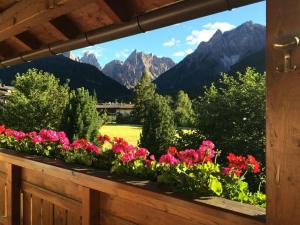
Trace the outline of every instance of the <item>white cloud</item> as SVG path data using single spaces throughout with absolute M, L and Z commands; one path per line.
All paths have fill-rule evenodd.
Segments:
M 168 41 L 163 43 L 163 46 L 168 47 L 174 46 L 177 45 L 175 46 L 179 45 L 180 42 L 181 41 L 174 38 L 172 38 Z
M 209 41 L 209 40 L 214 34 L 217 30 L 222 30 L 220 31 L 224 32 L 232 29 L 236 27 L 235 26 L 229 23 L 223 22 L 217 22 L 213 23 L 209 23 L 203 26 L 203 29 L 199 30 L 193 30 L 191 34 L 186 38 L 187 44 L 192 45 L 199 45 L 201 42 L 206 41 L 204 42 Z
M 184 51 L 178 51 L 173 54 L 174 56 L 179 57 L 183 57 L 187 55 L 192 53 L 194 50 L 190 48 L 188 49 L 187 49 Z
M 85 53 L 86 52 L 92 53 L 97 57 L 102 57 L 103 55 L 103 53 L 104 49 L 98 45 L 94 45 L 96 46 L 90 46 L 83 49 Z
M 128 57 L 130 53 L 131 52 L 127 49 L 123 49 L 125 50 L 115 53 L 115 57 L 118 58 L 119 58 L 123 59 Z

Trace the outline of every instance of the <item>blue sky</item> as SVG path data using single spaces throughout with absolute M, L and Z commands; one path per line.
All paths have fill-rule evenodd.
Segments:
M 251 20 L 255 23 L 266 25 L 266 1 L 238 8 L 231 11 L 227 11 L 178 24 L 167 27 L 128 37 L 72 51 L 74 55 L 81 57 L 85 51 L 92 51 L 96 56 L 101 66 L 102 66 L 114 59 L 118 59 L 124 61 L 134 49 L 148 53 L 152 53 L 158 56 L 163 56 L 172 58 L 175 62 L 179 62 L 188 54 L 195 50 L 201 41 L 207 41 L 214 33 L 218 29 L 225 31 L 232 29 L 247 21 Z

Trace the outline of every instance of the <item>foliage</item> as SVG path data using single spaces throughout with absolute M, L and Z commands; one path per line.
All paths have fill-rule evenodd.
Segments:
M 218 152 L 212 142 L 208 140 L 202 142 L 198 149 L 187 149 L 179 152 L 175 147 L 169 147 L 166 153 L 161 156 L 158 161 L 151 155 L 147 149 L 131 145 L 122 138 L 114 138 L 112 141 L 107 135 L 97 136 L 96 144 L 89 142 L 85 139 L 78 139 L 70 143 L 64 132 L 58 132 L 51 130 L 42 130 L 38 133 L 34 132 L 25 133 L 21 131 L 7 129 L 3 126 L 0 126 L 0 147 L 8 148 L 23 152 L 51 157 L 61 158 L 68 163 L 77 163 L 98 168 L 107 169 L 116 174 L 121 175 L 128 175 L 140 178 L 156 180 L 161 185 L 166 185 L 174 191 L 188 193 L 199 196 L 208 196 L 215 195 L 225 197 L 234 200 L 264 207 L 266 202 L 265 195 L 259 191 L 253 192 L 249 191 L 247 182 L 244 179 L 246 173 L 251 174 L 260 172 L 260 164 L 253 156 L 249 155 L 247 157 L 239 156 L 230 153 L 227 157 L 228 165 L 224 167 L 217 163 L 217 158 Z
M 1 122 L 14 129 L 18 129 L 26 131 L 39 130 L 44 128 L 51 129 L 59 129 L 62 121 L 63 111 L 68 102 L 68 93 L 69 89 L 67 84 L 63 85 L 59 85 L 59 80 L 52 74 L 34 69 L 30 69 L 25 73 L 16 75 L 15 89 L 10 96 L 8 96 L 4 102 L 1 102 Z
M 265 137 L 265 74 L 257 73 L 254 69 L 248 68 L 244 74 L 239 73 L 234 77 L 223 74 L 218 88 L 213 84 L 205 90 L 204 96 L 197 99 L 195 103 L 195 108 L 198 119 L 198 131 L 195 137 L 195 141 L 202 135 L 214 140 L 223 151 L 227 152 L 232 151 L 236 153 L 247 155 L 252 154 L 262 162 L 265 163 L 265 151 L 264 153 Z M 223 161 L 226 159 L 223 156 Z
M 103 121 L 100 120 L 100 117 L 96 107 L 97 107 L 97 100 L 96 96 L 90 96 L 89 92 L 83 88 L 79 88 L 74 91 L 70 91 L 69 103 L 66 108 L 64 112 L 63 122 L 62 126 L 62 130 L 65 130 L 70 140 L 81 138 L 85 138 L 89 140 L 93 140 L 98 132 L 98 128 L 99 129 Z
M 177 97 L 175 103 L 175 121 L 177 126 L 186 127 L 190 127 L 194 126 L 195 118 L 195 114 L 192 107 L 192 103 L 189 97 L 185 92 L 181 90 L 181 91 L 178 92 Z
M 150 152 L 156 156 L 162 155 L 165 149 L 170 145 L 174 144 L 174 142 L 176 131 L 174 123 L 174 115 L 172 110 L 169 105 L 167 100 L 162 96 L 155 94 L 153 99 L 150 101 L 146 107 L 146 111 L 145 118 L 143 123 L 143 127 L 140 139 L 140 146 L 147 148 Z
M 146 72 L 144 72 L 139 82 L 136 86 L 134 90 L 134 103 L 135 107 L 132 113 L 135 121 L 140 124 L 144 122 L 144 120 L 146 112 L 147 105 L 150 103 L 154 96 L 156 87 L 151 81 L 151 79 L 150 75 Z

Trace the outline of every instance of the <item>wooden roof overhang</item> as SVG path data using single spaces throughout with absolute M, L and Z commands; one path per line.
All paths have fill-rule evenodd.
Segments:
M 38 58 L 61 53 L 71 50 L 88 46 L 151 30 L 195 18 L 261 1 L 262 0 L 0 0 L 0 67 L 6 67 L 25 62 Z

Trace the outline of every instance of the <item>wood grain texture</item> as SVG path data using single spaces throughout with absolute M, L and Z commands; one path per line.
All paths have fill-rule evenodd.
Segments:
M 276 43 L 289 42 L 296 35 L 300 38 L 300 22 L 299 18 L 300 10 L 300 2 L 292 0 L 272 0 L 267 2 L 267 102 L 266 106 L 267 126 L 267 224 L 272 225 L 285 225 L 300 224 L 300 197 L 299 193 L 300 179 L 300 118 L 299 114 L 300 110 L 300 70 L 286 73 L 276 72 L 275 68 L 283 63 L 283 52 L 274 49 L 272 44 Z M 300 49 L 299 47 L 293 51 L 291 59 L 293 65 L 300 66 Z
M 53 218 L 47 218 L 50 224 L 56 221 L 60 224 L 65 222 L 68 224 L 69 216 L 72 214 L 82 217 L 82 225 L 92 225 L 101 223 L 110 224 L 103 216 L 110 214 L 114 221 L 118 221 L 122 224 L 183 224 L 192 225 L 196 224 L 215 225 L 263 225 L 265 221 L 259 217 L 264 216 L 264 210 L 259 208 L 219 198 L 211 198 L 210 200 L 200 199 L 189 199 L 174 195 L 167 194 L 158 189 L 153 183 L 126 179 L 114 178 L 107 172 L 90 169 L 79 166 L 66 165 L 60 161 L 41 157 L 29 156 L 2 149 L 0 151 L 0 161 L 4 160 L 9 163 L 12 163 L 22 168 L 23 173 L 22 178 L 22 189 L 24 192 L 24 213 L 29 206 L 33 204 L 31 196 L 43 199 L 41 206 L 41 216 L 43 222 L 45 213 L 45 200 L 49 202 L 48 215 L 53 212 Z M 75 194 L 73 194 L 67 197 L 65 192 L 69 192 L 67 186 L 74 187 L 82 186 L 77 191 L 80 201 L 69 198 Z M 57 185 L 58 189 L 54 189 L 55 185 L 63 180 L 62 185 Z M 50 181 L 47 185 L 47 180 L 40 177 L 46 177 Z M 24 214 L 25 220 L 29 216 Z M 78 216 L 75 223 L 79 223 Z M 66 188 L 62 188 L 63 184 Z

